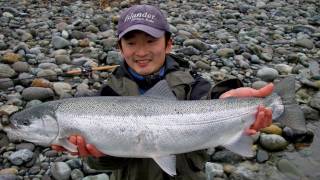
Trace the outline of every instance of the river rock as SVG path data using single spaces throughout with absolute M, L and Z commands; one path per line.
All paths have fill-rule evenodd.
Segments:
M 205 51 L 210 48 L 209 47 L 209 46 L 201 41 L 202 40 L 196 39 L 189 39 L 185 41 L 184 40 L 183 45 L 187 47 L 187 46 L 191 46 L 199 50 L 200 51 Z
M 279 74 L 277 70 L 276 70 L 272 68 L 267 67 L 263 68 L 259 70 L 258 69 L 257 76 L 263 80 L 268 82 L 272 81 L 277 78 Z
M 304 115 L 307 120 L 311 120 L 318 121 L 320 120 L 320 115 L 318 110 L 314 109 L 309 106 L 305 105 L 302 105 L 301 108 L 304 113 Z
M 70 177 L 71 173 L 71 169 L 66 163 L 62 162 L 55 162 L 53 163 L 52 163 L 50 171 L 52 175 L 55 178 L 53 179 L 60 180 L 68 180 Z
M 229 48 L 221 48 L 223 49 L 218 49 L 216 53 L 217 53 L 218 56 L 225 58 L 233 57 L 235 53 L 233 49 Z
M 281 135 L 282 133 L 282 129 L 276 125 L 274 124 L 273 124 L 269 126 L 260 130 L 262 133 L 270 134 L 274 134 Z
M 71 62 L 70 56 L 68 55 L 56 55 L 55 58 L 55 60 L 58 65 L 65 64 L 70 64 Z
M 70 42 L 62 37 L 56 36 L 55 35 L 52 39 L 52 44 L 55 49 L 62 49 L 68 47 L 70 44 Z
M 320 92 L 317 92 L 312 98 L 310 102 L 310 106 L 313 108 L 318 109 L 316 110 L 320 111 Z
M 13 83 L 12 79 L 8 78 L 0 78 L 0 90 L 8 90 L 6 89 L 10 88 L 14 86 L 14 81 Z
M 82 171 L 78 169 L 73 169 L 71 172 L 71 179 L 74 180 L 79 180 L 83 179 L 84 175 Z
M 40 70 L 37 74 L 37 77 L 46 79 L 50 81 L 54 81 L 57 80 L 57 73 L 54 71 L 50 69 L 42 69 L 44 70 Z
M 58 94 L 60 96 L 66 93 L 70 93 L 72 89 L 71 85 L 69 83 L 59 82 L 55 82 L 57 83 L 53 83 L 53 88 L 56 94 Z
M 107 55 L 106 63 L 110 65 L 117 65 L 121 64 L 122 60 L 122 57 L 120 53 L 115 51 L 109 51 Z
M 27 149 L 22 149 L 12 153 L 9 157 L 10 162 L 15 165 L 19 165 L 18 166 L 22 164 L 31 160 L 33 155 L 33 152 Z
M 265 151 L 261 149 L 258 149 L 256 157 L 257 161 L 257 162 L 262 163 L 268 160 L 269 159 L 269 155 L 268 152 Z
M 13 114 L 13 113 L 18 111 L 20 109 L 16 106 L 12 105 L 4 105 L 0 106 L 0 115 L 9 115 Z
M 0 171 L 0 175 L 12 175 L 16 175 L 18 172 L 17 168 L 4 168 L 6 169 L 1 169 Z M 1 180 L 1 176 L 0 177 Z
M 28 101 L 37 99 L 40 100 L 44 100 L 55 97 L 54 96 L 54 92 L 50 88 L 34 87 L 29 87 L 25 89 L 24 89 L 22 93 L 22 95 L 23 99 L 28 100 Z
M 29 72 L 30 68 L 30 66 L 27 62 L 17 61 L 19 62 L 15 62 L 12 66 L 12 67 L 15 71 L 20 73 L 23 72 Z
M 205 165 L 206 177 L 207 175 L 207 180 L 212 180 L 216 178 L 214 177 L 223 177 L 224 174 L 223 165 L 216 163 L 207 162 Z
M 297 167 L 296 167 L 286 159 L 280 159 L 277 164 L 277 167 L 279 170 L 280 171 L 287 174 L 287 173 L 290 174 L 300 177 L 304 176 L 303 175 L 299 170 Z
M 2 62 L 10 64 L 12 64 L 16 62 L 21 61 L 23 57 L 19 54 L 13 53 L 7 53 L 5 54 L 4 54 L 2 58 Z
M 314 45 L 313 41 L 309 39 L 303 38 L 302 39 L 298 39 L 295 43 L 296 46 L 298 46 L 309 49 L 313 49 Z
M 267 150 L 274 151 L 279 151 L 285 149 L 287 147 L 288 143 L 283 137 L 275 134 L 263 134 L 263 132 L 260 136 L 260 142 L 261 146 Z
M 0 64 L 0 78 L 9 78 L 13 77 L 16 73 L 9 65 L 5 64 Z

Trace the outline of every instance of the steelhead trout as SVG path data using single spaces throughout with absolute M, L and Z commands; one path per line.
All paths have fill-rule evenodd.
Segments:
M 165 80 L 161 81 L 142 96 L 94 97 L 73 98 L 47 102 L 24 110 L 11 116 L 9 126 L 4 128 L 10 139 L 20 139 L 46 146 L 56 143 L 73 152 L 77 152 L 77 147 L 68 141 L 68 137 L 75 134 L 82 135 L 88 143 L 95 145 L 101 152 L 113 156 L 122 157 L 153 158 L 164 171 L 172 176 L 176 174 L 175 159 L 175 154 L 184 153 L 218 146 L 222 146 L 238 154 L 248 157 L 253 156 L 252 147 L 252 138 L 243 132 L 254 122 L 259 104 L 273 109 L 273 119 L 278 119 L 286 125 L 292 125 L 296 128 L 305 129 L 303 114 L 294 100 L 295 90 L 295 79 L 290 77 L 283 80 L 276 86 L 273 94 L 265 98 L 236 98 L 205 100 L 177 101 Z

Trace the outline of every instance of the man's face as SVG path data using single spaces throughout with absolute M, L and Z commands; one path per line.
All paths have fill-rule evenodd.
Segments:
M 121 46 L 121 51 L 122 55 L 129 67 L 137 73 L 141 75 L 149 75 L 154 73 L 158 71 L 163 65 L 165 61 L 165 55 L 171 52 L 172 48 L 172 42 L 173 41 L 169 40 L 166 47 L 165 40 L 165 35 L 159 38 L 155 38 L 142 31 L 131 31 L 120 40 Z

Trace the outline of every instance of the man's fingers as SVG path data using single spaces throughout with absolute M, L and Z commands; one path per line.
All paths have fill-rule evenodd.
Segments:
M 88 154 L 88 152 L 86 148 L 85 139 L 84 141 L 83 137 L 79 136 L 76 137 L 78 149 L 80 157 L 81 156 L 87 156 Z
M 102 157 L 100 156 L 105 156 L 105 154 L 104 154 L 95 148 L 96 147 L 90 144 L 87 144 L 86 147 L 89 153 L 90 154 L 97 158 Z
M 253 129 L 246 129 L 245 132 L 247 135 L 253 135 L 257 133 L 257 131 Z
M 257 90 L 253 91 L 253 96 L 256 97 L 265 97 L 271 94 L 273 90 L 274 86 L 273 83 L 270 83 L 265 86 Z

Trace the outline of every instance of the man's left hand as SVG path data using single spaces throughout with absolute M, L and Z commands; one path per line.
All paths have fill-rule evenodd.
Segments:
M 247 87 L 243 87 L 231 90 L 226 92 L 220 96 L 220 98 L 237 97 L 264 97 L 269 95 L 272 93 L 274 85 L 271 83 L 257 90 L 252 88 Z M 251 125 L 250 129 L 246 130 L 246 134 L 252 135 L 254 134 L 261 129 L 267 127 L 272 124 L 272 111 L 269 109 L 261 105 L 261 106 L 258 107 L 258 109 L 255 122 Z

